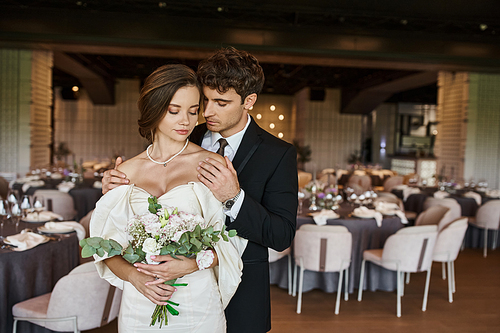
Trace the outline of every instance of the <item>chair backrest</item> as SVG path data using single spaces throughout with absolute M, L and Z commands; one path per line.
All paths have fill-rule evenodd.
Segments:
M 391 192 L 392 189 L 397 186 L 403 184 L 403 176 L 391 176 L 385 180 L 383 185 L 384 189 L 384 192 Z
M 438 198 L 429 197 L 425 201 L 423 206 L 424 210 L 430 207 L 438 205 L 446 207 L 450 209 L 446 214 L 441 220 L 439 224 L 439 230 L 440 230 L 453 221 L 459 219 L 462 215 L 462 210 L 460 205 L 455 199 L 451 198 L 438 199 Z
M 306 270 L 325 272 L 336 272 L 348 267 L 351 259 L 352 243 L 352 236 L 345 226 L 334 226 L 328 225 L 320 226 L 312 224 L 305 224 L 297 230 L 294 242 L 294 248 L 295 262 L 300 265 L 299 258 L 303 258 L 303 265 Z
M 399 267 L 402 272 L 416 272 L 425 271 L 429 269 L 432 263 L 432 256 L 437 234 L 437 226 L 426 225 L 428 226 L 416 226 L 403 228 L 391 236 L 387 239 L 383 249 L 382 260 L 384 261 L 399 262 Z
M 298 173 L 298 182 L 299 188 L 304 188 L 312 179 L 312 174 L 310 173 L 299 170 Z
M 52 201 L 52 211 L 57 214 L 61 215 L 65 220 L 71 220 L 75 218 L 77 212 L 74 207 L 74 202 L 73 198 L 70 194 L 66 193 L 56 190 L 37 190 L 34 192 L 34 196 L 38 195 L 42 195 L 46 201 L 46 205 L 48 205 L 47 201 L 50 200 Z
M 476 214 L 476 221 L 477 225 L 491 229 L 500 229 L 500 200 L 491 200 L 480 206 Z
M 283 251 L 279 252 L 273 249 L 269 248 L 268 247 L 269 258 L 269 263 L 277 261 L 283 257 L 291 253 L 291 248 L 289 247 Z
M 100 327 L 109 291 L 111 286 L 107 281 L 100 278 L 93 262 L 89 262 L 76 267 L 70 273 L 59 280 L 52 291 L 47 311 L 47 318 L 60 318 L 73 316 L 77 316 L 78 330 L 87 330 Z M 108 318 L 105 323 L 109 323 L 117 317 L 119 310 L 121 301 L 122 291 L 116 288 L 113 296 Z M 72 321 L 62 321 L 58 322 L 48 322 L 44 324 L 46 328 L 56 331 L 73 331 L 72 325 Z
M 9 187 L 9 182 L 8 184 L 7 180 L 0 176 L 0 196 L 1 198 L 6 200 L 7 198 L 8 191 Z
M 435 225 L 437 226 L 443 218 L 449 211 L 450 209 L 447 207 L 439 205 L 437 205 L 428 208 L 419 214 L 415 222 L 416 227 L 417 226 L 426 225 Z
M 462 244 L 468 225 L 468 218 L 464 217 L 452 222 L 438 233 L 436 242 L 433 253 L 433 260 L 443 262 L 456 260 Z

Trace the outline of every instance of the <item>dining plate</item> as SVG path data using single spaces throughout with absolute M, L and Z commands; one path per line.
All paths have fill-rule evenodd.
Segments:
M 26 218 L 22 218 L 21 221 L 31 223 L 45 223 L 50 221 L 51 220 L 46 218 L 42 218 L 39 220 L 36 218 L 24 217 Z
M 50 229 L 46 228 L 43 226 L 37 228 L 39 232 L 50 234 L 54 234 L 69 233 L 74 231 L 74 228 L 72 227 L 60 226 L 56 229 Z

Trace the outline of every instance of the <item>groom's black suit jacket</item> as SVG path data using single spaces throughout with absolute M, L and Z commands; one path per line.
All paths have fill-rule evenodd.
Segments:
M 275 137 L 262 129 L 252 119 L 232 162 L 234 167 L 237 171 L 240 186 L 245 192 L 244 201 L 236 219 L 227 228 L 237 230 L 239 236 L 249 240 L 242 257 L 244 268 L 241 282 L 236 293 L 225 310 L 228 328 L 228 333 L 255 333 L 266 332 L 271 329 L 268 247 L 280 251 L 290 246 L 295 235 L 296 225 L 298 183 L 296 159 L 296 149 L 288 143 Z M 207 130 L 206 124 L 201 124 L 196 127 L 191 135 L 191 141 L 200 145 L 204 135 Z

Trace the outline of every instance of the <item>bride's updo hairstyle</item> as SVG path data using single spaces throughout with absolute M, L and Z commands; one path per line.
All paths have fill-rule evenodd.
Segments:
M 149 144 L 153 142 L 156 131 L 161 121 L 168 110 L 168 107 L 174 95 L 180 88 L 187 87 L 197 87 L 201 94 L 201 86 L 197 79 L 195 72 L 187 66 L 179 64 L 168 64 L 160 67 L 147 77 L 141 90 L 138 102 L 138 107 L 141 115 L 138 121 L 140 135 L 148 140 Z

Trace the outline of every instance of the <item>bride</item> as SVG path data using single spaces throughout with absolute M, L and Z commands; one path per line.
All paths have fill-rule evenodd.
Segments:
M 146 80 L 137 103 L 141 114 L 139 121 L 139 133 L 151 143 L 145 151 L 120 165 L 119 170 L 127 174 L 131 185 L 120 186 L 106 193 L 97 204 L 91 219 L 90 232 L 92 237 L 114 238 L 125 248 L 129 244 L 125 229 L 128 221 L 133 215 L 146 213 L 148 209 L 148 197 L 152 195 L 158 197 L 158 203 L 164 206 L 178 207 L 180 211 L 202 215 L 206 221 L 220 229 L 225 219 L 221 204 L 197 178 L 197 164 L 209 157 L 226 164 L 222 156 L 207 151 L 189 141 L 188 137 L 196 124 L 200 105 L 200 86 L 193 70 L 183 65 L 166 65 L 155 70 Z M 187 283 L 187 286 L 174 287 L 163 284 L 165 280 L 145 274 L 119 256 L 109 258 L 94 256 L 100 276 L 123 290 L 119 319 L 119 333 L 159 331 L 158 325 L 150 327 L 151 316 L 156 305 L 165 305 L 167 300 L 178 303 L 179 316 L 168 316 L 168 325 L 162 327 L 161 331 L 174 332 L 226 332 L 224 310 L 240 282 L 242 263 L 240 257 L 245 245 L 244 240 L 234 236 L 230 242 L 219 241 L 212 250 L 215 258 L 209 268 L 197 267 L 194 259 L 184 258 L 182 265 L 191 266 L 193 272 L 178 279 L 176 283 Z

